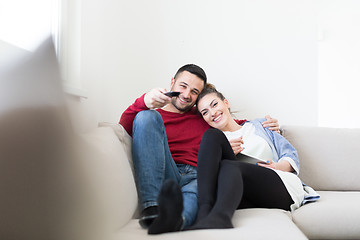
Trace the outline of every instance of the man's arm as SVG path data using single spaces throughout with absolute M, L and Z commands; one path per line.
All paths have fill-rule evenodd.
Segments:
M 120 119 L 119 123 L 123 126 L 130 136 L 132 136 L 132 131 L 133 121 L 138 113 L 141 111 L 146 110 L 158 108 L 160 108 L 171 102 L 171 97 L 169 97 L 162 93 L 166 92 L 166 89 L 155 88 L 157 89 L 153 89 L 147 93 L 142 95 L 142 96 L 135 100 L 135 102 L 126 109 L 123 113 Z
M 263 126 L 264 128 L 269 127 L 269 130 L 274 131 L 280 134 L 280 129 L 279 125 L 278 120 L 271 117 L 271 116 L 268 115 L 264 117 L 267 119 L 267 120 L 263 122 Z
M 149 92 L 145 94 L 144 98 L 144 102 L 146 106 L 150 109 L 162 108 L 170 102 L 172 98 L 164 94 L 168 90 L 160 88 L 156 88 L 154 89 L 153 89 Z
M 145 105 L 144 98 L 145 94 L 142 95 L 142 96 L 135 100 L 135 102 L 126 109 L 121 116 L 119 123 L 119 125 L 120 123 L 131 137 L 132 135 L 132 131 L 133 121 L 138 112 L 150 109 Z

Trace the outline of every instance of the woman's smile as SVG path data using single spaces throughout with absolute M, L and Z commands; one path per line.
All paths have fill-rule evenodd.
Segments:
M 221 121 L 222 119 L 222 113 L 220 113 L 220 114 L 215 117 L 214 117 L 212 121 L 217 123 Z

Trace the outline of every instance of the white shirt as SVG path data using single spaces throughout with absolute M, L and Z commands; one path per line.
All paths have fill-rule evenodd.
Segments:
M 265 161 L 269 160 L 273 160 L 273 156 L 271 148 L 265 139 L 255 134 L 255 128 L 253 124 L 246 122 L 242 127 L 242 128 L 233 132 L 225 131 L 224 133 L 229 141 L 236 138 L 243 137 L 244 144 L 243 145 L 244 149 L 242 153 Z M 304 198 L 305 192 L 301 181 L 295 174 L 278 170 L 274 170 L 278 175 L 281 179 L 294 202 L 290 207 L 292 211 L 298 208 L 301 204 Z
M 255 134 L 255 128 L 253 124 L 249 123 L 245 123 L 239 130 L 233 132 L 225 131 L 224 133 L 227 138 L 229 141 L 233 139 L 238 138 L 242 135 L 244 143 L 243 145 L 244 149 L 241 153 L 253 157 L 266 161 L 269 160 L 273 160 L 273 154 L 271 148 L 265 139 Z

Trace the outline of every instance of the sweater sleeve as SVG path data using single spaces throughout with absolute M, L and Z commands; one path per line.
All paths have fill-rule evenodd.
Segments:
M 242 120 L 234 119 L 237 124 L 243 126 L 241 125 L 245 125 L 244 124 L 247 120 L 246 119 Z
M 299 174 L 300 166 L 299 161 L 298 154 L 296 150 L 286 138 L 276 132 L 272 131 L 268 129 L 265 129 L 265 130 L 271 138 L 276 150 L 279 157 L 278 162 L 283 161 L 288 161 L 294 170 L 297 176 Z
M 276 152 L 275 156 L 277 156 L 277 162 L 284 161 L 288 161 L 295 171 L 296 175 L 300 174 L 299 173 L 300 167 L 299 161 L 298 154 L 296 150 L 286 138 L 276 132 L 272 131 L 267 128 L 263 128 L 262 123 L 267 119 L 263 118 L 265 119 L 257 119 L 253 121 L 251 121 L 257 128 L 259 133 L 264 133 L 259 136 L 263 136 L 268 142 L 273 151 L 277 151 Z
M 136 116 L 140 111 L 146 110 L 150 109 L 145 105 L 144 98 L 145 94 L 143 94 L 143 95 L 135 100 L 135 102 L 126 109 L 121 116 L 119 123 L 119 125 L 120 123 L 131 137 L 132 135 L 132 130 L 133 122 Z

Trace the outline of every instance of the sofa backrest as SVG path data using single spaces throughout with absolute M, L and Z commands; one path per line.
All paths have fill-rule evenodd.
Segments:
M 343 190 L 356 191 L 360 190 L 360 155 L 358 151 L 360 148 L 360 129 L 331 128 L 319 127 L 291 126 L 283 126 L 282 128 L 284 137 L 288 139 L 293 146 L 297 149 L 300 161 L 300 177 L 303 182 L 317 190 L 325 190 L 341 191 Z

